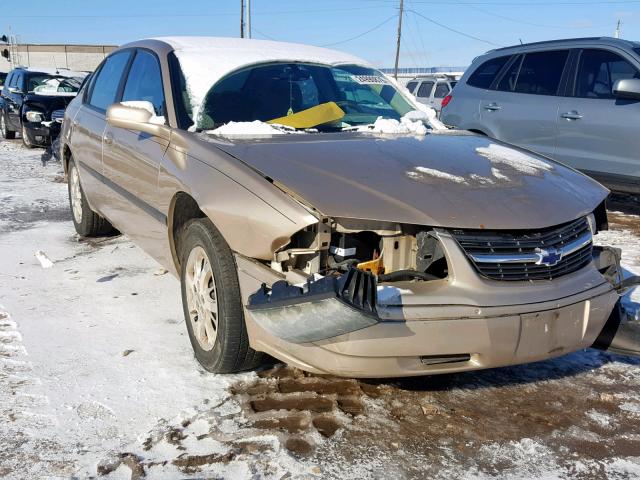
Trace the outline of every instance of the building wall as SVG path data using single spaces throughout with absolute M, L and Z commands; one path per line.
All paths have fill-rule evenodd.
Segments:
M 17 46 L 17 63 L 21 66 L 40 68 L 63 68 L 76 71 L 93 71 L 104 58 L 117 47 L 116 46 L 94 45 L 69 45 L 55 44 L 47 45 L 23 44 Z

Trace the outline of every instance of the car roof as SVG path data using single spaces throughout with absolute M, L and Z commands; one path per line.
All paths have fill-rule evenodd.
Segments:
M 586 43 L 603 45 L 616 46 L 624 48 L 635 48 L 640 47 L 640 43 L 632 41 L 610 37 L 583 37 L 581 38 L 576 38 L 560 39 L 515 45 L 494 49 L 487 52 L 487 54 L 500 52 L 501 53 L 515 53 L 520 51 L 543 46 L 544 47 L 564 46 L 569 47 L 582 45 Z

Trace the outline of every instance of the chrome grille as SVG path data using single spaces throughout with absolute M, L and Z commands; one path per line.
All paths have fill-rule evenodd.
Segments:
M 491 279 L 513 281 L 538 280 L 550 280 L 576 271 L 588 265 L 592 259 L 592 237 L 591 230 L 587 217 L 559 226 L 537 231 L 516 231 L 510 232 L 474 230 L 453 230 L 452 234 L 480 274 Z

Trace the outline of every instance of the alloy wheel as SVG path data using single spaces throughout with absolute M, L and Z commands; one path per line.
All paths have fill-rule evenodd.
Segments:
M 70 191 L 70 198 L 72 210 L 75 222 L 79 225 L 82 221 L 82 193 L 80 185 L 80 180 L 77 168 L 74 165 L 71 169 L 69 181 Z
M 193 333 L 200 347 L 206 351 L 212 350 L 216 341 L 218 330 L 218 307 L 216 286 L 211 263 L 205 250 L 199 246 L 195 246 L 191 251 L 187 259 L 185 281 L 185 286 L 189 316 Z

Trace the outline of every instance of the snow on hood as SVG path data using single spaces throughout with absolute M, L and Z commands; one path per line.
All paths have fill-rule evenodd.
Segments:
M 229 73 L 248 66 L 272 61 L 285 62 L 304 62 L 335 66 L 347 64 L 354 64 L 371 67 L 368 62 L 349 54 L 324 48 L 306 45 L 262 40 L 215 37 L 160 37 L 155 39 L 166 43 L 172 46 L 185 76 L 193 110 L 193 118 L 197 119 L 205 96 L 212 86 Z
M 379 117 L 374 124 L 370 125 L 359 126 L 356 131 L 363 132 L 368 132 L 388 134 L 405 134 L 426 135 L 428 130 L 422 121 L 412 120 L 405 115 L 400 121 L 393 119 L 387 119 Z

